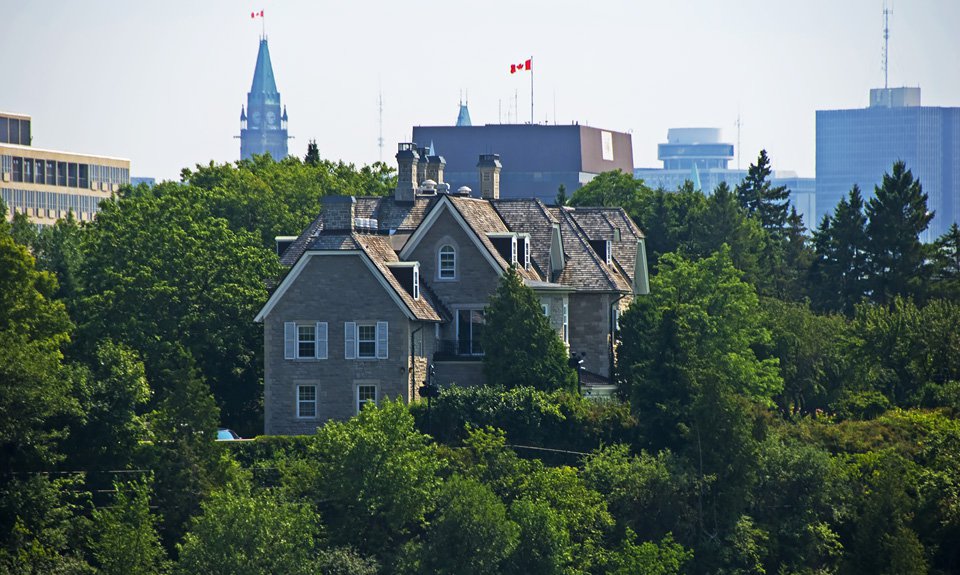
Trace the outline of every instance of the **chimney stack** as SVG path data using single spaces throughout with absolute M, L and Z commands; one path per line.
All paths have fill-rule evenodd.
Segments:
M 395 190 L 395 197 L 396 201 L 405 202 L 413 202 L 415 198 L 418 182 L 418 167 L 420 156 L 417 152 L 415 143 L 400 143 L 398 146 L 398 152 L 395 157 L 398 163 L 398 177 L 397 186 Z
M 437 155 L 432 155 L 427 157 L 426 162 L 426 178 L 434 181 L 438 184 L 444 183 L 443 179 L 445 163 L 445 159 L 441 156 Z
M 417 169 L 417 184 L 420 184 L 428 178 L 426 174 L 427 166 L 428 150 L 424 147 L 417 147 L 416 149 L 420 161 L 419 161 Z
M 500 191 L 500 173 L 502 166 L 499 160 L 499 154 L 481 154 L 477 166 L 479 170 L 480 186 L 480 195 L 482 199 L 493 200 L 499 199 Z
M 352 196 L 325 196 L 322 200 L 323 232 L 349 232 L 353 231 L 355 218 L 355 198 Z

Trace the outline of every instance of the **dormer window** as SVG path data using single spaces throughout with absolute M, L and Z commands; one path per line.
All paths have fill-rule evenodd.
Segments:
M 523 241 L 524 239 L 524 247 L 523 251 L 524 255 L 524 268 L 529 270 L 530 266 L 530 236 L 524 236 Z
M 605 244 L 605 260 L 608 265 L 612 265 L 612 256 L 611 241 L 606 239 Z
M 517 262 L 517 253 L 518 247 L 517 240 L 516 236 L 511 238 L 511 263 L 516 264 Z
M 414 300 L 418 300 L 420 295 L 419 276 L 419 264 L 413 268 L 413 286 L 412 295 Z
M 454 247 L 450 245 L 443 245 L 438 252 L 438 278 L 442 280 L 452 280 L 456 278 L 456 252 Z
M 608 265 L 612 265 L 612 244 L 610 240 L 588 240 L 591 246 L 598 256 L 604 259 L 605 263 Z

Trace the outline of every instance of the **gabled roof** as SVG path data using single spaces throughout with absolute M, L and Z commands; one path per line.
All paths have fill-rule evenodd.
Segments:
M 491 202 L 483 199 L 455 196 L 447 196 L 452 204 L 461 215 L 463 219 L 504 271 L 512 264 L 503 258 L 490 239 L 489 235 L 493 234 L 525 231 L 527 230 L 511 230 L 497 212 Z M 540 280 L 544 279 L 533 269 L 528 270 L 521 266 L 516 268 L 519 275 L 523 278 L 534 280 Z
M 549 211 L 560 224 L 564 252 L 566 256 L 566 264 L 557 281 L 587 291 L 611 291 L 632 292 L 631 280 L 614 266 L 608 265 L 600 257 L 589 243 L 589 237 L 573 218 L 572 214 L 575 210 L 569 208 L 551 207 Z
M 570 216 L 584 232 L 590 240 L 611 240 L 613 257 L 617 265 L 621 267 L 623 272 L 630 279 L 634 278 L 635 272 L 638 242 L 644 238 L 643 233 L 621 208 L 603 207 L 579 207 L 572 211 L 568 212 Z M 619 230 L 619 241 L 617 237 L 617 230 Z
M 530 234 L 531 242 L 531 260 L 533 265 L 538 271 L 542 278 L 549 280 L 550 276 L 550 250 L 552 227 L 559 222 L 548 212 L 547 207 L 541 201 L 534 199 L 501 199 L 490 202 L 503 220 L 511 229 L 525 232 Z
M 396 202 L 392 195 L 382 197 L 356 197 L 355 212 L 355 217 L 375 219 L 378 223 L 378 229 L 385 233 L 409 234 L 413 232 L 423 219 L 431 204 L 437 198 L 431 197 L 421 197 L 412 202 Z M 323 216 L 322 211 L 287 249 L 281 257 L 281 264 L 288 267 L 293 266 L 310 245 L 323 231 Z
M 290 286 L 300 274 L 313 255 L 355 255 L 361 258 L 391 297 L 410 319 L 425 321 L 442 321 L 440 316 L 433 305 L 421 291 L 420 299 L 415 299 L 400 283 L 396 277 L 388 268 L 388 263 L 399 261 L 386 236 L 351 233 L 337 233 L 325 234 L 321 233 L 311 240 L 309 245 L 257 315 L 254 321 L 261 321 L 284 295 Z
M 276 85 L 266 38 L 262 38 L 260 42 L 254 76 L 250 92 L 254 94 L 278 94 Z

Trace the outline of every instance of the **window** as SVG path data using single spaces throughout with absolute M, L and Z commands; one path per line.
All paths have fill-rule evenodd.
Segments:
M 344 322 L 344 359 L 388 359 L 388 321 L 359 323 L 355 322 Z
M 375 325 L 370 324 L 366 325 L 357 325 L 357 357 L 362 358 L 374 358 L 376 355 L 376 329 Z
M 284 359 L 328 359 L 328 324 L 324 322 L 284 322 Z
M 483 355 L 483 349 L 480 341 L 485 323 L 484 315 L 484 311 L 481 307 L 480 309 L 461 309 L 457 311 L 457 329 L 458 355 Z
M 517 262 L 518 248 L 517 237 L 513 236 L 511 239 L 511 263 L 516 264 Z
M 315 385 L 297 385 L 297 418 L 315 418 L 317 414 L 317 394 Z
M 456 255 L 455 248 L 450 245 L 445 245 L 439 249 L 438 275 L 439 279 L 455 279 L 456 275 Z
M 525 235 L 524 240 L 524 268 L 529 270 L 530 266 L 530 237 Z
M 564 343 L 569 343 L 569 309 L 568 302 L 563 302 L 563 314 L 562 335 Z
M 545 316 L 549 317 L 549 304 L 541 303 L 541 307 L 542 311 Z
M 378 390 L 376 385 L 357 385 L 357 411 L 358 413 L 368 405 L 376 405 L 377 401 L 377 394 Z
M 311 325 L 297 325 L 297 358 L 311 358 L 315 357 L 316 351 L 316 333 L 315 326 Z
M 413 298 L 418 301 L 419 298 L 419 267 L 418 265 L 413 268 Z

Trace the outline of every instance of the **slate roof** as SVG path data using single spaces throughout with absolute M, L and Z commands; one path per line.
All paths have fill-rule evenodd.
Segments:
M 550 247 L 553 225 L 559 222 L 548 212 L 547 207 L 539 200 L 519 199 L 500 199 L 491 202 L 494 208 L 507 225 L 512 229 L 522 231 L 530 234 L 531 242 L 531 262 L 543 279 L 550 280 Z
M 582 228 L 578 226 L 571 214 L 572 208 L 550 207 L 549 211 L 560 224 L 563 247 L 566 259 L 564 268 L 557 281 L 585 291 L 615 291 L 630 292 L 632 289 L 631 280 L 613 266 L 608 266 L 588 242 L 589 239 Z
M 510 262 L 503 258 L 490 240 L 487 234 L 496 233 L 522 232 L 527 230 L 511 230 L 496 211 L 490 201 L 474 198 L 455 196 L 447 196 L 452 204 L 479 238 L 481 242 L 493 256 L 502 269 L 509 267 Z M 522 278 L 537 280 L 544 279 L 533 269 L 527 270 L 521 266 L 516 269 Z
M 425 197 L 417 198 L 413 203 L 405 202 L 397 203 L 391 195 L 383 197 L 357 197 L 354 209 L 356 218 L 372 218 L 377 220 L 379 229 L 384 232 L 394 232 L 400 234 L 409 234 L 418 226 L 425 216 L 435 199 L 431 197 Z M 289 267 L 293 266 L 311 243 L 319 236 L 323 229 L 323 216 L 322 211 L 287 249 L 282 255 L 281 262 L 284 266 Z
M 634 278 L 637 248 L 638 241 L 644 238 L 643 233 L 622 209 L 609 207 L 579 207 L 572 211 L 568 212 L 570 216 L 583 231 L 590 240 L 608 240 L 612 242 L 612 253 L 615 263 L 628 278 Z M 616 240 L 616 229 L 620 229 L 620 241 Z
M 430 300 L 428 302 L 428 295 L 421 288 L 419 299 L 414 299 L 410 293 L 403 287 L 392 272 L 387 267 L 387 262 L 395 262 L 399 260 L 389 241 L 388 237 L 380 235 L 370 235 L 353 233 L 353 238 L 370 258 L 383 276 L 401 298 L 417 319 L 428 321 L 441 321 L 441 317 Z

